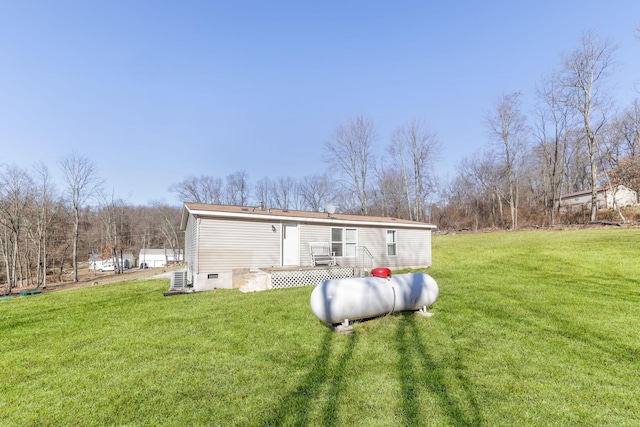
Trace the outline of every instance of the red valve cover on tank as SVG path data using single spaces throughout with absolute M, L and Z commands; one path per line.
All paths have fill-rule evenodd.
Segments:
M 391 270 L 388 268 L 375 268 L 371 270 L 371 275 L 375 277 L 387 278 L 391 277 Z

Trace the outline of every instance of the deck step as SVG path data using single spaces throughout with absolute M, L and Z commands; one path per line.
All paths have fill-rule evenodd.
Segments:
M 238 289 L 243 293 L 261 291 L 269 289 L 268 283 L 269 281 L 269 274 L 259 270 L 257 271 L 252 271 L 247 275 L 246 284 Z

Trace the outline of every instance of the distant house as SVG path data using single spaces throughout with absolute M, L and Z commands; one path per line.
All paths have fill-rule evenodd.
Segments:
M 618 185 L 612 189 L 609 187 L 598 188 L 596 201 L 598 209 L 614 209 L 614 199 L 617 207 L 633 206 L 638 204 L 638 196 L 636 191 L 622 185 Z M 577 192 L 564 194 L 560 196 L 559 203 L 559 211 L 563 213 L 580 211 L 584 208 L 589 209 L 591 205 L 592 194 L 591 190 Z
M 419 268 L 431 266 L 431 231 L 436 227 L 429 224 L 392 218 L 232 206 L 188 203 L 184 205 L 181 227 L 185 232 L 185 261 L 188 281 L 196 290 L 241 287 L 244 273 L 261 269 L 276 269 L 300 272 L 316 268 L 335 269 L 339 267 L 353 271 L 359 267 Z M 317 266 L 318 258 L 312 257 L 312 250 L 326 248 L 323 266 Z
M 114 270 L 116 265 L 119 263 L 121 264 L 122 268 L 127 269 L 132 268 L 135 263 L 135 259 L 133 253 L 121 253 L 116 258 L 110 257 L 103 257 L 97 254 L 92 254 L 89 258 L 89 270 L 103 271 Z
M 140 250 L 138 262 L 141 267 L 144 264 L 150 268 L 167 266 L 167 264 L 171 264 L 183 262 L 184 257 L 183 250 L 161 249 L 156 249 L 144 248 Z

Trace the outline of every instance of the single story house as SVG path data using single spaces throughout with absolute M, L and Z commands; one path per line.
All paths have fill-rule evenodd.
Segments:
M 299 270 L 317 268 L 319 260 L 326 261 L 324 267 L 359 268 L 386 267 L 394 269 L 430 267 L 432 261 L 431 248 L 431 231 L 436 227 L 429 224 L 387 217 L 363 216 L 235 206 L 185 203 L 180 227 L 185 233 L 185 249 L 186 279 L 196 291 L 239 287 L 244 283 L 243 276 L 248 272 L 259 269 Z M 314 257 L 312 252 L 325 247 L 327 257 Z
M 138 262 L 140 266 L 146 265 L 147 268 L 163 267 L 168 264 L 184 262 L 184 254 L 182 249 L 178 250 L 168 249 L 158 249 L 144 248 L 140 250 Z
M 598 209 L 614 209 L 614 199 L 617 207 L 633 206 L 638 204 L 638 196 L 636 191 L 623 185 L 617 185 L 612 190 L 609 186 L 598 189 L 596 202 Z M 561 213 L 572 212 L 577 212 L 584 208 L 590 208 L 592 195 L 591 189 L 578 192 L 570 193 L 561 195 L 559 199 L 559 209 Z

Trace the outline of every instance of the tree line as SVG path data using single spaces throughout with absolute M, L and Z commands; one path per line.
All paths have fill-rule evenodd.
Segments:
M 0 248 L 4 268 L 0 272 L 0 283 L 5 283 L 5 292 L 10 292 L 12 288 L 29 286 L 46 287 L 48 283 L 67 281 L 79 281 L 78 266 L 94 255 L 114 259 L 124 252 L 138 254 L 141 248 L 164 248 L 175 251 L 183 246 L 183 238 L 179 230 L 181 211 L 180 207 L 158 204 L 150 206 L 133 206 L 105 193 L 93 161 L 76 153 L 72 153 L 59 160 L 58 165 L 64 177 L 64 185 L 59 188 L 52 181 L 49 168 L 41 162 L 27 169 L 12 165 L 0 165 Z M 121 272 L 122 265 L 117 263 L 116 273 Z
M 486 116 L 489 143 L 483 149 L 465 158 L 459 164 L 456 176 L 442 188 L 441 204 L 436 207 L 440 226 L 465 228 L 498 227 L 517 229 L 522 219 L 526 225 L 552 226 L 559 222 L 596 221 L 598 216 L 597 193 L 599 188 L 606 187 L 614 190 L 621 184 L 638 191 L 640 187 L 640 103 L 637 99 L 620 111 L 613 98 L 611 80 L 615 67 L 616 45 L 592 32 L 585 32 L 575 49 L 561 55 L 557 68 L 542 76 L 536 87 L 536 107 L 531 120 L 527 118 L 522 109 L 520 92 L 507 93 L 497 99 L 493 109 Z M 590 191 L 592 201 L 583 207 L 586 212 L 559 217 L 559 202 L 562 195 L 580 191 Z M 618 207 L 617 218 L 625 222 L 622 212 Z
M 396 128 L 386 149 L 388 156 L 373 156 L 379 136 L 372 120 L 362 116 L 358 116 L 340 125 L 325 145 L 327 156 L 323 159 L 329 168 L 323 173 L 296 178 L 291 176 L 265 177 L 251 184 L 249 175 L 244 171 L 235 172 L 224 177 L 190 176 L 168 188 L 183 202 L 212 204 L 265 206 L 273 208 L 322 212 L 329 203 L 336 206 L 340 212 L 364 215 L 390 216 L 421 221 L 428 220 L 427 204 L 435 189 L 435 176 L 430 166 L 436 161 L 441 150 L 441 145 L 427 122 L 415 119 Z

